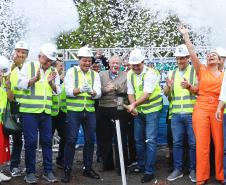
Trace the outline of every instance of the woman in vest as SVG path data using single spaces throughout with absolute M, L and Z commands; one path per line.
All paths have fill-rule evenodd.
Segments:
M 220 62 L 220 56 L 215 52 L 210 52 L 207 56 L 207 65 L 202 65 L 200 61 L 197 56 L 189 37 L 188 30 L 185 26 L 181 24 L 178 27 L 179 32 L 183 35 L 183 38 L 188 49 L 195 70 L 198 77 L 199 85 L 198 95 L 193 114 L 193 127 L 196 139 L 196 170 L 197 184 L 205 184 L 210 177 L 210 166 L 209 162 L 210 144 L 210 136 L 212 135 L 214 143 L 215 149 L 215 157 L 216 179 L 222 182 L 224 181 L 223 158 L 224 154 L 223 131 L 223 127 L 222 120 L 217 120 L 215 116 L 219 100 L 220 91 L 224 73 L 219 71 L 218 66 Z
M 6 76 L 8 75 L 9 71 L 10 64 L 8 60 L 5 57 L 1 56 L 0 57 L 0 164 L 2 164 L 8 162 L 10 158 L 9 140 L 8 136 L 5 136 L 3 132 L 3 119 L 5 112 L 7 104 L 7 90 L 8 90 L 6 86 Z M 0 172 L 0 183 L 3 181 L 8 181 L 12 178 L 10 177 L 9 177 Z

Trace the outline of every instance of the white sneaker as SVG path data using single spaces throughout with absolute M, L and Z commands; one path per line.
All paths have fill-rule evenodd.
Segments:
M 0 172 L 0 179 L 2 182 L 6 182 L 11 180 L 11 177 L 9 177 Z
M 10 173 L 11 173 L 12 178 L 13 177 L 17 177 L 22 176 L 22 171 L 18 168 L 13 168 Z

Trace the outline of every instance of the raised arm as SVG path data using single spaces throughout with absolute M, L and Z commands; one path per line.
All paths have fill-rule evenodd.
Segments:
M 183 24 L 179 24 L 178 26 L 178 30 L 183 36 L 184 42 L 185 40 L 185 45 L 186 45 L 190 55 L 192 63 L 195 69 L 197 76 L 198 76 L 201 63 L 198 57 L 191 41 L 189 37 L 188 30 Z

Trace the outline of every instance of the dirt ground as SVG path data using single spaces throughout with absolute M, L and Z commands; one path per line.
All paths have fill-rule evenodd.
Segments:
M 121 177 L 115 171 L 105 172 L 100 172 L 100 163 L 96 163 L 96 159 L 94 156 L 94 162 L 93 166 L 94 170 L 100 174 L 101 178 L 100 180 L 95 180 L 82 176 L 82 148 L 78 148 L 76 152 L 75 157 L 73 168 L 71 182 L 67 185 L 122 185 Z M 173 182 L 167 182 L 166 179 L 169 174 L 170 168 L 169 163 L 167 157 L 166 159 L 167 150 L 165 146 L 158 147 L 158 152 L 157 159 L 155 167 L 155 179 L 151 182 L 145 184 L 150 185 L 155 185 L 153 184 L 162 185 L 195 185 L 190 180 L 185 171 L 184 177 L 177 180 Z M 50 184 L 42 179 L 42 163 L 41 152 L 37 150 L 37 164 L 36 162 L 37 175 L 39 178 L 38 185 Z M 140 181 L 142 177 L 142 174 L 131 174 L 129 171 L 126 176 L 127 180 L 127 185 L 139 185 L 143 184 Z M 19 185 L 26 184 L 23 179 L 24 179 L 23 175 L 22 177 L 18 177 L 14 178 L 9 182 L 5 182 L 1 184 L 14 185 Z M 63 174 L 63 170 L 59 169 L 54 166 L 54 172 L 56 176 L 60 179 Z M 9 172 L 9 166 L 8 165 L 0 167 L 7 175 Z M 220 184 L 215 181 L 213 177 L 212 177 L 208 184 L 215 185 Z M 24 168 L 24 154 L 22 157 L 22 165 Z M 54 152 L 54 156 L 53 158 L 55 163 L 56 152 Z M 60 182 L 55 183 L 56 185 L 65 184 Z

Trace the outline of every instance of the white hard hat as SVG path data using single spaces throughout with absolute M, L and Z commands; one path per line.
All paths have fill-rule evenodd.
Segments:
M 10 64 L 9 60 L 5 57 L 4 56 L 0 56 L 0 71 L 3 72 L 3 75 L 6 76 L 10 73 Z
M 40 49 L 41 53 L 43 54 L 49 59 L 53 61 L 55 61 L 57 57 L 57 50 L 56 46 L 50 43 L 45 43 L 47 44 L 42 45 Z
M 30 51 L 29 50 L 28 44 L 24 41 L 19 41 L 15 44 L 15 48 L 13 49 L 22 49 Z
M 226 50 L 223 49 L 223 48 L 217 47 L 219 48 L 216 48 L 210 52 L 215 52 L 221 57 L 226 57 Z
M 182 57 L 189 56 L 189 53 L 187 48 L 185 44 L 184 44 L 177 46 L 175 50 L 174 56 L 177 57 Z
M 143 60 L 144 62 L 145 57 L 142 53 L 140 49 L 135 49 L 131 51 L 129 58 L 129 64 L 133 64 L 131 65 L 135 64 L 138 64 L 142 62 Z
M 80 57 L 93 57 L 93 53 L 92 53 L 91 49 L 86 46 L 82 47 L 78 50 L 77 56 Z

